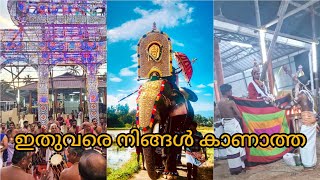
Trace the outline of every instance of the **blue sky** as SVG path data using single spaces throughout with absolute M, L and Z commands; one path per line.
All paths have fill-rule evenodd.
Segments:
M 107 20 L 108 36 L 108 82 L 107 86 L 108 94 L 108 106 L 117 105 L 119 99 L 136 90 L 140 86 L 141 82 L 136 81 L 137 77 L 136 45 L 141 36 L 151 30 L 153 22 L 156 22 L 157 28 L 167 33 L 172 40 L 173 50 L 184 53 L 191 59 L 195 58 L 199 59 L 193 65 L 193 76 L 190 83 L 192 87 L 188 87 L 181 74 L 179 81 L 180 86 L 189 88 L 197 94 L 199 99 L 193 106 L 196 114 L 200 114 L 208 117 L 213 115 L 213 18 L 213 3 L 208 1 L 198 2 L 164 1 L 155 0 L 151 1 L 123 2 L 111 1 L 108 2 L 108 15 Z M 129 98 L 121 102 L 121 104 L 127 103 L 131 109 L 136 109 L 136 104 L 135 100 L 137 93 Z M 174 64 L 175 68 L 178 65 Z

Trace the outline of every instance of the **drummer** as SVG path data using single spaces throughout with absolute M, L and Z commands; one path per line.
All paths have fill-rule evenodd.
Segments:
M 61 173 L 60 178 L 60 180 L 81 180 L 81 178 L 79 174 L 78 164 L 82 155 L 82 154 L 84 151 L 85 150 L 81 147 L 69 147 L 67 150 L 67 156 L 68 162 L 72 163 L 72 166 L 69 168 L 64 169 Z

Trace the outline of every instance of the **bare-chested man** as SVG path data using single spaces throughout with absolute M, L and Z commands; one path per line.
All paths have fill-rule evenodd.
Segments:
M 80 159 L 79 164 L 79 173 L 81 177 L 82 180 L 94 180 L 92 179 L 100 180 L 104 180 L 107 178 L 106 175 L 105 165 L 106 163 L 106 158 L 101 155 L 101 154 L 94 150 L 86 150 Z
M 34 123 L 32 124 L 30 124 L 30 128 L 29 133 L 32 133 L 33 135 L 37 135 L 37 133 L 36 124 Z
M 93 129 L 92 124 L 88 122 L 84 122 L 82 125 L 82 129 L 79 133 L 83 135 L 88 134 L 92 134 L 97 135 L 96 131 Z
M 313 169 L 316 165 L 317 161 L 316 146 L 317 126 L 318 127 L 316 120 L 316 114 L 314 110 L 314 101 L 311 93 L 305 85 L 308 81 L 305 75 L 298 78 L 294 76 L 294 80 L 296 84 L 295 88 L 293 92 L 294 100 L 288 105 L 284 107 L 279 105 L 277 106 L 281 109 L 290 109 L 292 106 L 297 105 L 301 107 L 301 121 L 302 125 L 301 126 L 300 133 L 304 134 L 307 138 L 307 144 L 302 148 L 300 148 L 301 161 L 305 169 Z
M 101 134 L 102 132 L 102 127 L 98 125 L 98 122 L 96 118 L 95 118 L 93 119 L 92 120 L 93 128 L 96 132 L 97 134 Z
M 26 171 L 28 167 L 31 163 L 32 159 L 32 152 L 22 151 L 15 151 L 12 158 L 12 165 L 0 169 L 1 180 L 34 180 L 34 178 L 30 173 L 29 175 Z M 50 179 L 50 178 L 47 173 L 43 173 L 40 179 L 44 180 L 45 179 Z
M 67 158 L 70 163 L 72 163 L 72 166 L 69 168 L 64 169 L 61 173 L 60 178 L 60 180 L 81 180 L 81 177 L 79 173 L 78 165 L 83 152 L 84 152 L 84 148 L 80 147 L 69 147 L 67 150 Z
M 73 119 L 71 121 L 71 126 L 68 131 L 68 133 L 77 134 L 79 133 L 80 129 L 79 125 L 78 127 L 77 125 L 77 121 Z
M 15 128 L 15 126 L 14 122 L 10 122 L 9 127 L 9 128 L 11 131 L 11 136 L 14 138 L 16 134 L 20 133 L 19 132 L 18 129 Z
M 222 95 L 222 98 L 220 102 L 218 102 L 217 107 L 220 113 L 220 117 L 222 118 L 222 122 L 224 127 L 224 133 L 228 134 L 233 135 L 237 133 L 243 133 L 240 125 L 238 120 L 236 119 L 241 119 L 241 115 L 238 109 L 237 108 L 232 96 L 232 86 L 228 84 L 224 84 L 220 86 L 220 90 Z M 227 155 L 229 156 L 228 161 L 229 169 L 231 174 L 237 174 L 241 173 L 245 166 L 243 159 L 245 156 L 245 152 L 244 148 L 238 147 L 240 148 L 235 148 L 231 146 L 227 148 Z
M 29 131 L 29 122 L 28 121 L 24 121 L 23 124 L 23 128 L 20 129 L 20 133 L 28 133 Z

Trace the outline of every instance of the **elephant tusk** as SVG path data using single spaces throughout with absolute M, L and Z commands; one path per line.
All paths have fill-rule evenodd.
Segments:
M 153 132 L 154 133 L 159 133 L 160 131 L 160 127 L 159 123 L 157 123 L 154 125 Z

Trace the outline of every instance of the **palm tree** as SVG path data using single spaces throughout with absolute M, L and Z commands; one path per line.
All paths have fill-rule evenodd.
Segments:
M 31 75 L 27 74 L 29 75 L 25 76 L 24 81 L 23 81 L 26 85 L 31 83 L 32 78 Z
M 68 73 L 72 74 L 78 76 L 76 75 L 80 75 L 80 71 L 79 66 L 73 65 L 75 66 L 70 66 L 68 69 Z

